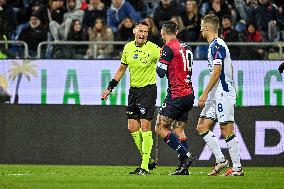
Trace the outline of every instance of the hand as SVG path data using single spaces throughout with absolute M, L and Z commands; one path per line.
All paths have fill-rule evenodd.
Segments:
M 205 105 L 205 103 L 207 99 L 208 95 L 203 93 L 199 98 L 198 105 L 200 107 L 204 107 Z
M 101 100 L 107 100 L 110 93 L 111 92 L 110 89 L 105 89 L 105 91 L 103 92 Z

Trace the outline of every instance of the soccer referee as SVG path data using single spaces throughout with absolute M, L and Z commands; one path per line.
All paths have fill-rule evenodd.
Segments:
M 135 40 L 127 43 L 124 48 L 121 59 L 121 64 L 114 77 L 109 83 L 102 96 L 102 100 L 106 100 L 110 93 L 117 85 L 128 67 L 129 67 L 130 77 L 130 87 L 129 91 L 127 112 L 128 124 L 128 129 L 131 134 L 136 145 L 142 157 L 142 161 L 141 166 L 136 169 L 132 172 L 130 174 L 144 175 L 149 174 L 149 170 L 156 168 L 156 164 L 150 157 L 153 143 L 151 127 L 151 121 L 153 117 L 157 95 L 156 76 L 156 64 L 159 59 L 160 53 L 160 48 L 155 44 L 147 40 L 149 27 L 145 20 L 136 24 L 138 25 L 132 30 L 135 35 Z

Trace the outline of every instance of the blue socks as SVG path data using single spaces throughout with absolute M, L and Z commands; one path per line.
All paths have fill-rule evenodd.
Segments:
M 189 143 L 187 138 L 179 138 L 180 143 L 188 150 Z
M 179 153 L 182 157 L 187 156 L 188 150 L 184 147 L 186 146 L 182 145 L 180 141 L 174 133 L 170 132 L 169 132 L 167 136 L 164 139 L 165 142 L 173 149 Z M 187 145 L 188 147 L 188 144 Z

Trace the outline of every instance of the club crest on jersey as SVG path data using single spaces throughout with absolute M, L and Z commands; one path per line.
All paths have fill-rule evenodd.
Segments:
M 138 54 L 134 54 L 134 57 L 132 58 L 137 59 L 138 58 Z

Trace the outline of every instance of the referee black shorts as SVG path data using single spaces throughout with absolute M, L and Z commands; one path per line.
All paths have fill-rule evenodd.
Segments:
M 174 120 L 180 121 L 187 122 L 188 118 L 189 111 L 192 109 L 194 102 L 194 94 L 189 94 L 189 95 L 181 97 L 174 98 L 172 99 L 168 94 L 167 96 L 163 103 L 161 108 L 159 114 L 170 118 Z
M 127 118 L 130 119 L 143 119 L 152 120 L 155 111 L 155 107 L 157 96 L 157 86 L 155 85 L 147 85 L 147 86 L 139 88 L 135 87 L 131 87 L 129 90 L 128 102 L 127 113 Z

